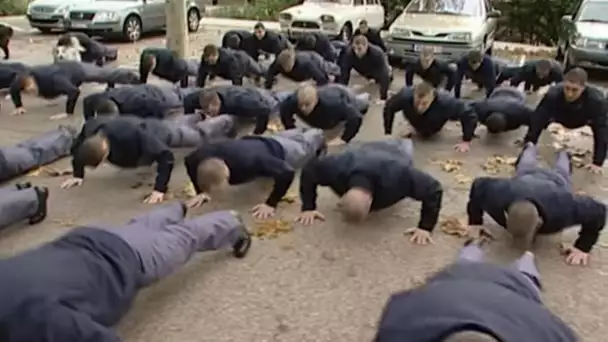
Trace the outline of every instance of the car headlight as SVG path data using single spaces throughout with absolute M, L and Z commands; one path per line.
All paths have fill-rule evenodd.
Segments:
M 322 15 L 320 18 L 321 21 L 325 24 L 332 23 L 336 22 L 335 17 L 334 17 L 330 15 Z
M 57 14 L 65 16 L 70 11 L 71 7 L 70 5 L 59 6 L 55 11 L 55 14 Z
M 606 47 L 606 43 L 602 41 L 598 40 L 591 39 L 583 37 L 577 37 L 574 41 L 573 45 L 575 46 L 593 49 L 603 49 Z
M 117 12 L 97 12 L 94 17 L 93 21 L 98 22 L 111 22 L 118 21 L 120 17 Z
M 447 39 L 463 41 L 471 41 L 472 39 L 472 34 L 469 32 L 455 32 L 457 33 L 452 33 L 447 36 Z
M 279 16 L 279 21 L 290 21 L 294 18 L 293 17 L 291 14 L 287 13 L 281 13 Z
M 30 4 L 27 6 L 26 13 L 27 15 L 31 14 L 32 4 Z
M 389 35 L 392 36 L 407 37 L 411 36 L 411 30 L 403 28 L 395 27 L 391 27 L 389 30 Z

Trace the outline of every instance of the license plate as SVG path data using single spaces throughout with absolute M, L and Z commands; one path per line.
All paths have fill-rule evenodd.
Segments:
M 81 28 L 87 28 L 87 23 L 71 23 L 70 27 L 71 26 L 73 28 L 78 28 L 76 29 Z
M 431 48 L 432 49 L 434 53 L 441 53 L 442 51 L 442 47 L 440 46 L 421 45 L 415 45 L 414 48 L 415 51 L 418 52 L 422 51 L 425 47 Z

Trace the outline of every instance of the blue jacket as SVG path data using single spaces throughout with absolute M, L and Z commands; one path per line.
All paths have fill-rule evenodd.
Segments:
M 118 323 L 122 316 L 128 311 L 137 292 L 140 273 L 138 258 L 130 247 L 119 237 L 104 230 L 89 228 L 79 228 L 56 240 L 26 253 L 0 261 L 0 272 L 2 278 L 0 288 L 0 342 L 120 342 L 119 337 L 110 327 Z

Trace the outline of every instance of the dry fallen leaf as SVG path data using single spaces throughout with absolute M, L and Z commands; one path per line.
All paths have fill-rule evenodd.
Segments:
M 456 217 L 451 216 L 441 219 L 440 224 L 440 230 L 446 234 L 461 237 L 466 237 L 468 234 L 468 227 L 460 221 L 460 219 Z
M 27 173 L 26 176 L 33 176 L 31 177 L 41 176 L 39 175 L 43 172 L 42 168 L 37 168 L 39 169 L 35 169 Z
M 44 167 L 40 169 L 50 177 L 57 177 L 69 175 L 72 175 L 72 170 L 70 169 L 59 169 L 51 167 Z
M 490 174 L 498 174 L 507 169 L 511 166 L 515 165 L 517 159 L 516 157 L 500 156 L 493 156 L 488 159 L 482 165 L 483 170 Z
M 279 235 L 291 232 L 293 228 L 290 222 L 285 220 L 279 219 L 274 220 L 255 221 L 253 229 L 252 235 L 258 238 L 263 239 L 276 239 Z
M 55 224 L 57 224 L 64 227 L 72 227 L 76 226 L 76 221 L 73 219 L 65 218 L 67 219 L 54 219 L 51 221 Z
M 281 202 L 288 203 L 286 204 L 291 204 L 295 203 L 298 197 L 298 195 L 296 194 L 292 194 L 288 193 L 279 201 Z
M 473 178 L 465 175 L 463 174 L 457 174 L 456 176 L 455 174 L 455 179 L 458 184 L 471 184 L 473 180 Z
M 457 160 L 447 159 L 449 160 L 443 160 L 432 162 L 440 165 L 441 169 L 445 172 L 451 173 L 460 170 L 463 164 L 461 161 Z

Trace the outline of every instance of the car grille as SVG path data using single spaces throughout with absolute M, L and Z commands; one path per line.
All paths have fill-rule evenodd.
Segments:
M 55 6 L 34 6 L 31 8 L 31 12 L 34 13 L 51 13 L 55 12 L 56 8 Z
M 303 21 L 295 21 L 292 23 L 292 27 L 296 28 L 315 29 L 320 29 L 320 25 L 319 24 L 315 22 Z
M 429 39 L 431 40 L 417 39 L 402 38 L 396 37 L 392 37 L 392 40 L 400 43 L 415 44 L 429 44 L 433 45 L 454 46 L 466 46 L 470 44 L 466 42 L 459 42 L 448 40 L 437 40 Z
M 91 20 L 94 18 L 95 14 L 95 12 L 70 12 L 69 17 L 72 20 Z
M 412 34 L 415 36 L 423 36 L 432 37 L 436 37 L 441 38 L 446 37 L 450 34 L 446 33 L 432 34 L 427 35 L 419 31 L 412 31 Z

